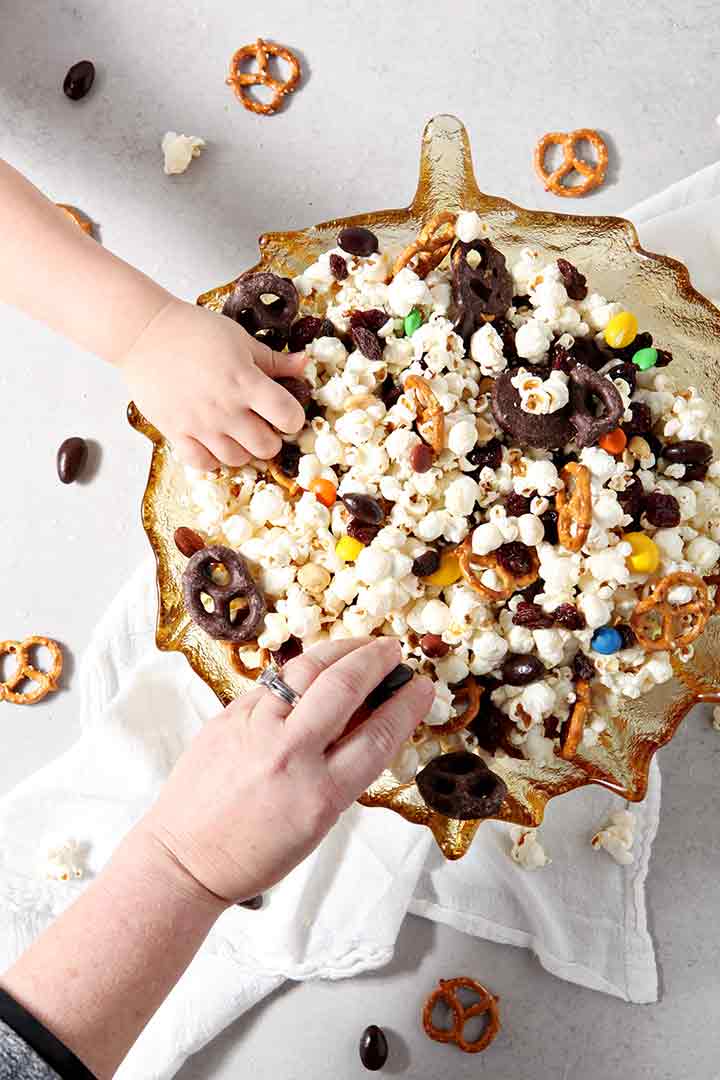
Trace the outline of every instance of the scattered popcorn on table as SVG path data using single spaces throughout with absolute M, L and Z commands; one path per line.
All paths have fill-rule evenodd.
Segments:
M 536 870 L 550 864 L 551 860 L 547 855 L 537 837 L 537 829 L 524 827 L 515 825 L 510 827 L 510 836 L 512 843 L 510 854 L 511 858 L 525 870 Z
M 192 160 L 199 156 L 206 144 L 203 139 L 193 136 L 188 136 L 169 131 L 163 137 L 161 146 L 164 156 L 164 172 L 168 175 L 180 174 L 185 172 Z
M 398 783 L 409 784 L 433 758 L 463 749 L 478 753 L 501 772 L 513 758 L 550 770 L 563 767 L 559 757 L 590 756 L 605 746 L 621 699 L 638 699 L 674 676 L 670 656 L 690 658 L 695 635 L 674 650 L 674 636 L 715 603 L 716 584 L 704 585 L 720 560 L 720 460 L 716 461 L 707 405 L 692 386 L 674 385 L 667 343 L 654 342 L 622 304 L 595 291 L 573 264 L 528 247 L 502 261 L 481 214 L 465 210 L 457 216 L 456 235 L 467 250 L 427 272 L 414 259 L 393 275 L 398 250 L 377 250 L 371 233 L 366 255 L 338 246 L 322 253 L 293 280 L 299 306 L 291 334 L 309 326 L 302 392 L 309 418 L 301 434 L 285 438 L 272 473 L 261 460 L 209 474 L 186 468 L 188 522 L 210 543 L 226 543 L 243 554 L 268 606 L 256 638 L 237 651 L 242 664 L 258 671 L 267 652 L 376 632 L 401 637 L 404 662 L 435 681 L 435 697 L 428 719 L 403 746 L 390 767 Z M 592 840 L 621 861 L 631 860 L 633 818 L 624 811 Z M 513 859 L 528 869 L 549 863 L 534 830 L 515 829 Z M 672 634 L 664 640 L 662 620 L 636 621 L 638 605 L 654 606 L 655 591 L 665 582 Z M 461 274 L 479 274 L 485 258 L 493 271 L 474 296 L 480 309 L 463 314 L 469 296 Z M 452 730 L 469 689 L 480 690 L 478 709 L 460 732 Z M 574 715 L 581 717 L 572 752 L 565 753 Z
M 73 838 L 56 842 L 47 850 L 45 858 L 45 876 L 50 879 L 65 882 L 75 879 L 82 879 L 85 874 L 85 863 L 82 847 Z
M 609 823 L 595 834 L 590 842 L 594 850 L 604 849 L 619 865 L 630 865 L 634 859 L 633 851 L 635 822 L 635 816 L 627 810 L 622 810 L 611 813 Z

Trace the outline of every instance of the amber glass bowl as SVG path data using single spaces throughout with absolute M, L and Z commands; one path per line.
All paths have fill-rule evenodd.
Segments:
M 457 118 L 445 115 L 430 120 L 422 137 L 419 184 L 409 208 L 377 211 L 329 221 L 300 231 L 265 233 L 260 239 L 260 267 L 293 277 L 334 244 L 339 229 L 348 224 L 367 225 L 379 236 L 381 248 L 401 249 L 414 237 L 427 219 L 441 210 L 475 209 L 485 218 L 500 249 L 514 257 L 525 245 L 539 248 L 550 258 L 562 253 L 591 278 L 592 287 L 627 306 L 661 345 L 671 349 L 675 360 L 667 372 L 679 388 L 692 383 L 710 404 L 716 428 L 720 433 L 720 383 L 717 360 L 720 337 L 720 312 L 692 288 L 686 268 L 672 259 L 650 254 L 641 248 L 633 225 L 624 219 L 529 211 L 479 191 L 474 175 L 467 131 Z M 493 766 L 507 783 L 509 793 L 498 817 L 524 825 L 540 824 L 547 800 L 590 783 L 600 784 L 635 802 L 646 794 L 649 763 L 655 751 L 671 739 L 688 710 L 697 702 L 720 700 L 715 672 L 720 654 L 720 619 L 713 617 L 688 663 L 674 659 L 675 678 L 635 701 L 627 701 L 594 748 L 582 749 L 576 760 L 541 766 L 514 759 L 501 759 Z M 224 705 L 252 685 L 232 669 L 224 645 L 208 637 L 189 617 L 182 596 L 182 574 L 186 560 L 175 548 L 172 535 L 178 526 L 191 524 L 183 507 L 188 485 L 163 436 L 130 405 L 129 422 L 154 443 L 149 478 L 142 506 L 142 519 L 157 561 L 158 599 L 157 647 L 180 651 Z M 464 856 L 480 823 L 450 820 L 426 807 L 414 783 L 401 785 L 386 771 L 360 800 L 365 806 L 390 808 L 410 821 L 430 828 L 447 859 Z M 203 293 L 197 302 L 219 312 L 235 281 Z

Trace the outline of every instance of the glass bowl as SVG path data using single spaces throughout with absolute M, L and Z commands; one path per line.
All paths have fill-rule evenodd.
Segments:
M 693 384 L 709 403 L 716 428 L 720 432 L 720 381 L 717 377 L 717 350 L 720 339 L 720 311 L 693 289 L 686 268 L 677 261 L 643 251 L 632 223 L 619 218 L 528 211 L 479 190 L 474 175 L 467 131 L 458 119 L 443 114 L 428 122 L 422 140 L 418 189 L 409 208 L 377 211 L 333 220 L 299 231 L 265 233 L 259 240 L 261 258 L 256 267 L 293 277 L 334 244 L 339 229 L 350 224 L 368 225 L 379 237 L 381 246 L 399 250 L 412 240 L 427 219 L 441 210 L 475 209 L 485 218 L 500 249 L 514 256 L 524 246 L 538 247 L 550 257 L 563 254 L 591 278 L 593 287 L 608 296 L 621 298 L 658 342 L 672 350 L 674 359 L 668 373 L 678 386 Z M 645 797 L 650 760 L 657 750 L 671 739 L 688 710 L 699 701 L 720 701 L 720 687 L 714 676 L 720 654 L 720 619 L 712 617 L 689 662 L 673 657 L 674 679 L 637 700 L 627 700 L 596 746 L 582 750 L 576 759 L 542 766 L 506 757 L 492 764 L 508 785 L 508 794 L 498 818 L 531 827 L 540 824 L 548 800 L 590 783 L 603 784 L 631 802 Z M 142 520 L 157 561 L 158 601 L 157 644 L 160 649 L 181 651 L 198 674 L 225 705 L 253 684 L 232 669 L 225 646 L 207 636 L 190 618 L 183 602 L 182 577 L 185 561 L 172 539 L 176 527 L 189 524 L 182 502 L 188 485 L 163 436 L 130 404 L 129 421 L 153 443 L 149 478 L 142 505 Z M 394 810 L 409 821 L 430 828 L 447 859 L 458 859 L 466 853 L 481 822 L 451 820 L 426 807 L 414 783 L 401 785 L 385 771 L 359 801 L 364 805 Z M 219 312 L 235 281 L 204 292 L 198 303 Z

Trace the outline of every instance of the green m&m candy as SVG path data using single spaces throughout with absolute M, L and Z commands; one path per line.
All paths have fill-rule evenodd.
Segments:
M 404 319 L 404 327 L 405 335 L 408 337 L 412 336 L 417 329 L 423 324 L 423 317 L 421 313 L 417 308 L 413 308 Z
M 658 357 L 658 351 L 653 347 L 648 347 L 639 350 L 632 356 L 632 362 L 642 371 L 648 370 L 656 364 Z

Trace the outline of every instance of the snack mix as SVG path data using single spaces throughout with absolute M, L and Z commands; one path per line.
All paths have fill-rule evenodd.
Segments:
M 317 640 L 383 633 L 399 637 L 407 666 L 433 678 L 437 693 L 430 714 L 390 766 L 398 784 L 408 784 L 440 758 L 420 789 L 429 805 L 449 818 L 496 813 L 504 790 L 482 766 L 513 758 L 548 767 L 585 756 L 604 736 L 621 698 L 637 698 L 672 678 L 671 653 L 686 661 L 712 610 L 716 584 L 707 581 L 720 555 L 720 463 L 713 460 L 707 405 L 691 385 L 676 390 L 663 369 L 673 360 L 665 342 L 655 343 L 624 304 L 596 293 L 576 266 L 527 247 L 507 263 L 477 212 L 437 215 L 406 250 L 380 250 L 376 235 L 360 226 L 342 229 L 337 244 L 292 281 L 266 272 L 241 276 L 224 312 L 275 348 L 307 349 L 306 377 L 283 380 L 306 410 L 307 424 L 297 438 L 287 438 L 277 459 L 208 474 L 187 468 L 186 525 L 207 547 L 193 556 L 185 585 L 193 615 L 208 632 L 228 642 L 237 668 L 256 678 L 270 657 L 280 663 Z M 217 544 L 236 554 L 219 583 Z

